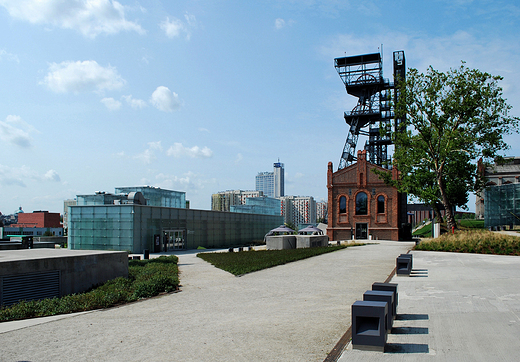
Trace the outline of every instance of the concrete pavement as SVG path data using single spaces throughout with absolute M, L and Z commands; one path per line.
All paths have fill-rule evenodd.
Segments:
M 376 281 L 384 281 L 395 266 L 395 258 L 412 247 L 413 243 L 378 241 L 378 244 L 355 247 L 237 277 L 214 267 L 195 256 L 196 251 L 179 254 L 179 265 L 182 288 L 180 292 L 102 311 L 93 312 L 4 332 L 0 336 L 0 361 L 237 361 L 323 361 L 350 325 L 350 306 Z M 7 322 L 3 330 L 9 330 Z
M 520 257 L 506 256 L 413 251 L 413 272 L 411 276 L 394 276 L 391 282 L 398 283 L 399 302 L 398 311 L 399 318 L 395 321 L 393 333 L 389 334 L 385 353 L 354 350 L 350 344 L 338 361 L 412 361 L 416 362 L 433 360 L 446 361 L 517 361 L 520 357 Z

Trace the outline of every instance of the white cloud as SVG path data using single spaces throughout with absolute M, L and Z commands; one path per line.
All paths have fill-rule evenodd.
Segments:
M 19 63 L 20 62 L 17 55 L 10 53 L 3 49 L 0 49 L 0 60 L 6 59 L 10 61 L 14 61 L 17 63 Z
M 108 66 L 104 67 L 92 60 L 87 61 L 65 61 L 58 64 L 53 62 L 49 66 L 49 71 L 42 83 L 46 85 L 53 91 L 59 93 L 91 91 L 95 91 L 100 92 L 106 90 L 112 90 L 122 88 L 126 81 L 119 75 L 115 67 Z
M 169 17 L 166 17 L 168 18 L 164 21 L 160 23 L 160 28 L 165 32 L 166 36 L 170 38 L 174 38 L 180 36 L 182 32 L 186 32 L 186 26 L 181 20 L 174 18 L 171 21 Z
M 150 149 L 155 150 L 162 150 L 162 148 L 161 141 L 152 142 L 154 141 L 148 143 Z
M 20 167 L 11 167 L 0 164 L 0 185 L 7 186 L 12 186 L 27 187 L 26 181 L 31 180 L 39 182 L 46 181 L 60 182 L 60 177 L 55 170 L 51 170 L 47 171 L 44 175 L 39 174 L 37 171 L 33 170 L 29 167 L 24 165 Z
M 284 27 L 286 24 L 285 25 L 285 20 L 281 18 L 277 18 L 275 21 L 275 27 L 276 29 L 280 29 Z
M 170 20 L 170 17 L 168 17 L 163 21 L 159 25 L 164 32 L 166 36 L 172 39 L 180 36 L 184 34 L 185 38 L 189 40 L 191 36 L 191 29 L 197 27 L 197 22 L 195 16 L 190 14 L 186 13 L 184 17 L 185 18 L 185 22 L 181 20 L 174 17 Z
M 168 188 L 175 188 L 180 186 L 185 187 L 186 187 L 192 183 L 192 177 L 195 175 L 191 172 L 185 174 L 181 177 L 173 175 L 169 175 L 161 173 L 155 176 L 156 180 L 160 180 L 159 181 L 163 187 Z
M 52 169 L 45 174 L 43 178 L 46 180 L 58 182 L 60 182 L 60 177 L 56 171 Z
M 169 148 L 167 152 L 167 156 L 172 156 L 178 158 L 185 156 L 193 158 L 207 158 L 212 157 L 213 151 L 207 147 L 201 148 L 197 146 L 191 147 L 192 148 L 185 147 L 180 143 L 174 143 L 174 145 Z
M 141 109 L 147 106 L 148 105 L 146 101 L 139 99 L 133 98 L 132 95 L 127 95 L 129 96 L 122 96 L 123 99 L 134 109 Z
M 162 148 L 161 141 L 156 141 L 158 142 L 149 142 L 148 144 L 148 148 L 144 151 L 138 155 L 134 156 L 134 158 L 139 160 L 146 164 L 149 164 L 157 158 L 156 154 L 155 156 L 155 151 L 162 151 Z
M 211 132 L 207 129 L 202 127 L 200 127 L 199 126 L 198 131 L 203 132 L 205 132 L 209 133 Z
M 21 119 L 21 117 L 13 115 L 8 115 L 5 121 L 0 121 L 0 137 L 4 142 L 12 144 L 23 148 L 27 148 L 31 147 L 31 138 L 29 133 L 36 131 L 34 127 L 28 124 Z
M 150 100 L 153 106 L 162 111 L 171 112 L 180 108 L 181 103 L 179 99 L 178 94 L 170 91 L 167 87 L 163 86 L 159 86 L 153 93 Z
M 240 152 L 239 154 L 238 152 L 237 157 L 235 160 L 235 164 L 236 164 L 240 163 L 243 159 L 243 156 Z
M 121 102 L 116 100 L 113 98 L 104 98 L 100 100 L 108 109 L 113 111 L 115 110 L 119 110 L 121 106 Z
M 67 29 L 71 29 L 77 31 L 90 38 L 94 38 L 100 34 L 114 34 L 123 31 L 134 31 L 141 35 L 146 33 L 139 24 L 125 19 L 125 6 L 114 0 L 49 0 L 45 1 L 37 0 L 0 0 L 0 5 L 6 8 L 10 15 L 14 18 L 28 21 L 34 24 L 48 24 Z

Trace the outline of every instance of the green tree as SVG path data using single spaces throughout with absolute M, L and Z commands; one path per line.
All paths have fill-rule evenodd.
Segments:
M 465 207 L 469 193 L 480 190 L 484 182 L 476 171 L 476 161 L 481 157 L 485 160 L 500 158 L 499 153 L 507 149 L 508 145 L 503 140 L 504 135 L 518 132 L 520 118 L 509 116 L 510 106 L 502 96 L 502 89 L 498 84 L 502 77 L 494 76 L 476 69 L 468 69 L 463 61 L 459 68 L 451 69 L 445 73 L 437 71 L 430 66 L 425 74 L 420 73 L 415 69 L 410 69 L 407 74 L 407 79 L 399 83 L 400 100 L 396 106 L 396 117 L 401 118 L 403 122 L 392 133 L 395 149 L 393 157 L 393 164 L 401 173 L 400 179 L 393 184 L 402 192 L 406 192 L 431 205 L 441 203 L 446 211 L 446 220 L 449 228 L 456 227 L 453 211 L 455 206 Z M 390 176 L 385 174 L 385 180 L 390 183 Z

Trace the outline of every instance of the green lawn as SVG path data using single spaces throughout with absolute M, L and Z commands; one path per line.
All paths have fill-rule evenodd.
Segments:
M 466 219 L 459 219 L 461 220 L 457 220 L 457 222 L 461 227 L 468 228 L 479 228 L 483 229 L 484 227 L 484 220 Z
M 268 250 L 258 251 L 236 252 L 202 253 L 196 255 L 206 261 L 219 268 L 235 275 L 240 275 L 268 268 L 311 257 L 343 249 L 348 246 L 333 246 L 326 247 L 308 248 L 281 250 Z M 364 245 L 362 244 L 351 244 L 349 246 L 356 245 Z

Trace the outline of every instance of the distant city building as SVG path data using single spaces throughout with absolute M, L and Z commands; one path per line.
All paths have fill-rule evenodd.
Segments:
M 284 189 L 284 164 L 279 162 L 275 163 L 274 164 L 274 197 L 277 198 L 285 196 Z
M 253 198 L 265 196 L 262 191 L 257 191 L 249 190 L 245 191 L 241 190 L 229 190 L 216 193 L 217 194 L 212 194 L 211 210 L 216 211 L 224 211 L 228 212 L 231 211 L 231 206 L 246 205 L 246 198 Z
M 10 225 L 13 227 L 26 228 L 58 228 L 62 227 L 60 220 L 60 213 L 51 213 L 47 211 L 35 211 L 32 213 L 18 213 L 18 220 L 17 224 Z
M 32 213 L 24 213 L 21 209 L 17 212 L 18 222 L 3 228 L 2 233 L 2 237 L 23 235 L 42 236 L 46 234 L 54 236 L 63 236 L 63 228 L 60 221 L 60 213 L 53 213 L 46 211 L 36 211 Z
M 328 205 L 327 201 L 318 201 L 320 202 L 316 202 L 316 210 L 317 208 L 316 214 L 317 220 L 327 220 Z
M 280 198 L 281 202 L 281 206 L 282 214 L 286 223 L 293 223 L 297 228 L 299 225 L 310 224 L 315 224 L 317 219 L 316 218 L 317 213 L 316 206 L 316 202 L 312 196 L 285 196 Z
M 259 172 L 256 177 L 255 180 L 255 188 L 257 191 L 261 191 L 266 196 L 270 197 L 274 197 L 274 172 Z
M 277 198 L 281 197 L 285 195 L 284 190 L 284 164 L 279 162 L 278 162 L 273 164 L 273 172 L 259 172 L 255 180 L 255 189 L 258 191 L 262 191 L 264 195 L 270 197 Z

